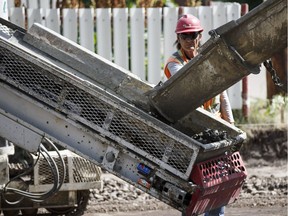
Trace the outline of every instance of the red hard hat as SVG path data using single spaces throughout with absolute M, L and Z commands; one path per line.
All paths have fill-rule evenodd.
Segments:
M 198 32 L 202 32 L 203 30 L 203 29 L 200 23 L 200 20 L 196 17 L 190 14 L 186 14 L 182 16 L 180 16 L 182 17 L 178 20 L 175 32 L 178 34 L 181 33 Z

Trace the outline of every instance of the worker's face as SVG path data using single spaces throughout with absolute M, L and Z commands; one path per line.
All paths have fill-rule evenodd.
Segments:
M 193 32 L 189 33 L 181 33 L 176 36 L 178 36 L 178 40 L 180 43 L 182 48 L 186 51 L 194 51 L 198 49 L 202 35 L 198 32 Z

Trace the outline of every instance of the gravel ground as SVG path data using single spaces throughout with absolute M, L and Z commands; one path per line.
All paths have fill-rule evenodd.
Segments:
M 288 172 L 287 165 L 287 127 L 281 128 L 274 128 L 254 129 L 248 130 L 248 140 L 245 144 L 241 154 L 244 158 L 244 162 L 248 172 L 248 176 L 241 192 L 239 200 L 234 203 L 226 207 L 231 210 L 229 215 L 248 215 L 252 213 L 251 209 L 255 209 L 254 215 L 281 215 L 287 215 Z M 166 210 L 170 212 L 174 211 L 171 207 L 145 193 L 110 174 L 103 174 L 104 187 L 102 191 L 96 190 L 91 190 L 90 202 L 85 215 L 108 215 L 118 215 L 117 212 L 121 215 L 121 211 L 125 213 L 137 211 L 137 215 L 141 212 L 158 211 L 165 212 Z M 240 214 L 233 214 L 233 209 Z M 160 216 L 162 213 L 154 214 Z M 245 208 L 247 211 L 245 214 Z
M 288 179 L 286 161 L 281 161 L 278 166 L 256 167 L 247 167 L 249 173 L 251 173 L 244 184 L 239 200 L 229 206 L 232 208 L 259 207 L 263 206 L 278 207 L 282 207 L 287 209 L 287 177 Z M 89 205 L 85 213 L 98 213 L 121 212 L 139 211 L 160 210 L 171 209 L 171 207 L 121 180 L 109 174 L 104 174 L 103 176 L 104 186 L 102 191 L 96 190 L 92 190 Z M 274 174 L 269 174 L 270 170 L 274 170 Z

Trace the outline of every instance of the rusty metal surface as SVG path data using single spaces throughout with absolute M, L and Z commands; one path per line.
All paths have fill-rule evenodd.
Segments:
M 273 1 L 271 0 L 263 3 L 257 8 L 236 21 L 228 23 L 211 32 L 212 36 L 203 46 L 198 56 L 193 59 L 176 74 L 161 86 L 155 87 L 149 94 L 150 102 L 158 111 L 163 116 L 171 122 L 175 122 L 184 117 L 208 100 L 234 84 L 250 73 L 257 73 L 257 69 L 258 65 L 268 58 L 272 56 L 275 51 L 282 49 L 287 46 L 287 0 L 281 0 Z

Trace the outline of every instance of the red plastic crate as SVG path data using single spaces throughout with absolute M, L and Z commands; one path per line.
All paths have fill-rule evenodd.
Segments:
M 189 205 L 186 209 L 186 215 L 188 216 L 197 215 L 208 211 L 234 202 L 238 198 L 243 184 L 247 176 L 247 172 L 239 152 L 234 152 L 236 153 L 226 155 L 208 160 L 200 163 L 196 164 L 191 173 L 190 178 L 195 184 L 199 186 L 197 190 L 193 194 Z

